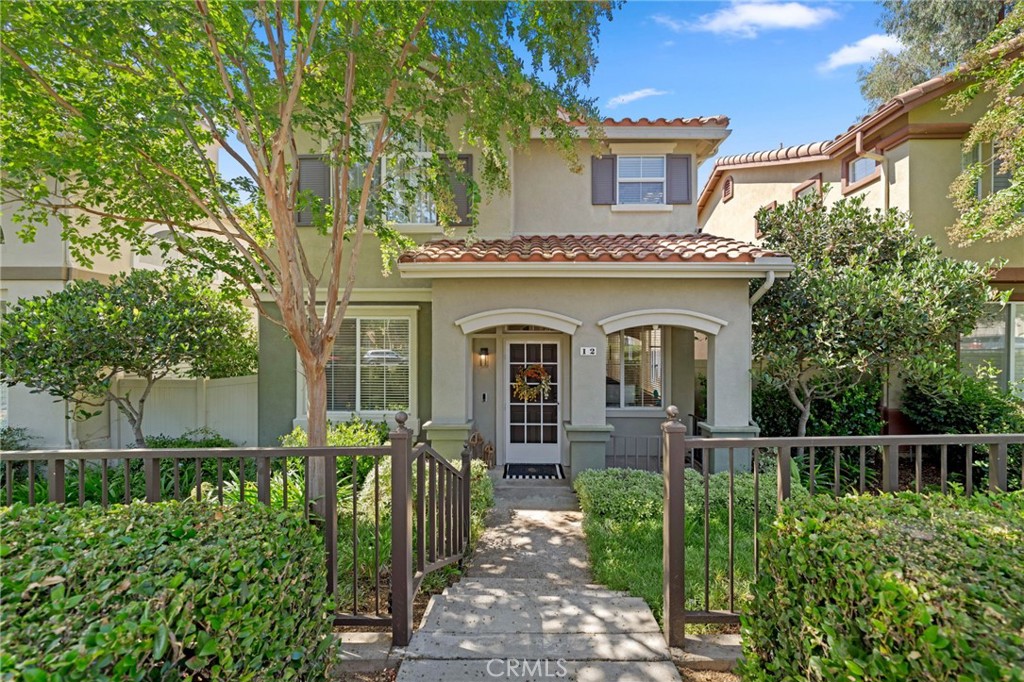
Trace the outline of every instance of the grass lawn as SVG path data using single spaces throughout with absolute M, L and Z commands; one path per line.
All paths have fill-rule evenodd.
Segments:
M 584 515 L 583 525 L 595 579 L 612 589 L 625 591 L 642 598 L 649 604 L 658 620 L 662 622 L 662 546 L 663 482 L 660 474 L 623 469 L 583 472 L 574 482 Z M 714 474 L 709 481 L 709 609 L 729 610 L 728 474 Z M 699 610 L 705 609 L 704 579 L 705 575 L 703 481 L 698 471 L 686 470 L 686 563 L 687 609 Z M 734 585 L 736 610 L 748 597 L 753 576 L 753 475 L 737 474 L 734 483 Z M 775 474 L 771 472 L 760 476 L 760 511 L 762 529 L 772 520 L 775 510 Z

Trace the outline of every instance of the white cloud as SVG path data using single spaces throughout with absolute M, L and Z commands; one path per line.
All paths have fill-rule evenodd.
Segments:
M 669 94 L 668 91 L 659 90 L 654 88 L 644 88 L 619 95 L 612 98 L 608 101 L 607 107 L 610 109 L 642 99 L 655 96 L 659 96 Z
M 840 16 L 833 10 L 826 7 L 814 7 L 798 2 L 762 2 L 746 0 L 735 0 L 732 4 L 713 13 L 700 16 L 696 23 L 686 27 L 691 30 L 730 35 L 746 38 L 755 38 L 760 31 L 779 29 L 806 29 L 815 27 Z
M 687 28 L 685 23 L 674 19 L 666 15 L 658 14 L 651 17 L 654 22 L 676 32 L 682 32 Z
M 873 34 L 861 39 L 854 43 L 843 46 L 830 54 L 827 60 L 817 68 L 822 72 L 829 72 L 845 66 L 868 63 L 882 52 L 887 51 L 894 54 L 902 50 L 904 46 L 897 38 L 883 34 Z

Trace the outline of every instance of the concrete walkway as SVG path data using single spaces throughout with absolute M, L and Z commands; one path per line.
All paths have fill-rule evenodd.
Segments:
M 643 600 L 592 583 L 576 498 L 565 481 L 507 481 L 496 479 L 496 503 L 464 579 L 433 598 L 407 650 L 397 678 L 399 682 L 425 682 L 498 679 L 662 682 L 681 680 L 651 610 Z

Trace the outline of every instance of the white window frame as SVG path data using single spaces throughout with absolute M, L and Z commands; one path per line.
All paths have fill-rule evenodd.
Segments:
M 418 406 L 418 334 L 417 321 L 419 306 L 349 306 L 344 319 L 406 319 L 409 325 L 409 406 L 407 412 L 410 416 L 407 426 L 415 431 L 419 429 Z M 305 427 L 308 417 L 307 386 L 300 359 L 296 353 L 296 415 L 295 424 Z M 369 410 L 365 411 L 356 409 L 351 411 L 327 410 L 327 419 L 332 422 L 346 422 L 357 416 L 364 419 L 379 421 L 386 418 L 393 425 L 395 411 L 385 410 Z M 358 407 L 359 379 L 359 367 L 361 356 L 356 361 L 357 372 L 356 381 Z M 357 350 L 359 341 L 357 328 Z
M 852 159 L 847 162 L 848 170 L 847 169 L 848 184 L 853 185 L 869 178 L 878 169 L 879 163 L 877 159 L 872 159 L 866 156 L 860 156 Z M 854 170 L 858 163 L 864 161 L 868 161 L 872 162 L 870 170 L 861 177 L 854 177 Z
M 616 182 L 615 186 L 616 200 L 616 205 L 632 207 L 643 206 L 667 206 L 667 156 L 663 154 L 634 154 L 616 155 Z M 652 183 L 660 182 L 662 186 L 661 201 L 657 203 L 638 202 L 634 203 L 625 203 L 621 201 L 620 183 Z M 657 158 L 662 159 L 663 172 L 660 178 L 622 178 L 620 170 L 623 159 L 634 159 Z
M 1002 361 L 1004 369 L 995 380 L 998 386 L 1003 390 L 1017 389 L 1018 395 L 1024 398 L 1024 386 L 1017 386 L 1017 382 L 1024 380 L 1024 367 L 1017 368 L 1015 364 L 1016 354 L 1016 332 L 1015 327 L 1017 315 L 1024 311 L 1024 303 L 1009 302 L 1002 309 L 1002 333 L 1004 345 Z M 963 361 L 962 348 L 958 353 L 961 364 Z M 963 339 L 973 335 L 974 329 L 971 334 L 961 337 L 961 344 Z
M 621 416 L 649 414 L 661 414 L 667 404 L 667 397 L 669 390 L 671 360 L 669 356 L 671 344 L 671 328 L 664 325 L 638 325 L 642 328 L 658 326 L 661 332 L 661 406 L 648 406 L 638 405 L 628 406 L 624 405 L 625 393 L 620 386 L 619 397 L 619 406 L 605 405 L 606 413 L 615 416 Z M 621 353 L 619 364 L 620 376 L 624 376 L 625 353 Z M 606 343 L 606 353 L 604 366 L 607 380 L 607 370 L 608 362 L 607 355 L 610 351 L 610 344 Z M 615 335 L 625 336 L 626 328 L 606 335 L 606 339 Z M 624 342 L 619 346 L 624 349 Z
M 433 231 L 438 229 L 436 203 L 431 195 L 419 189 L 420 197 L 429 200 L 430 210 L 434 217 L 434 221 L 424 222 L 408 222 L 390 221 L 397 225 L 408 226 L 419 228 L 429 228 Z M 417 144 L 417 150 L 411 154 L 415 159 L 413 166 L 416 170 L 422 168 L 423 162 L 431 157 L 431 153 L 425 149 L 421 139 Z M 386 188 L 389 177 L 389 155 L 384 154 L 380 160 L 381 167 L 380 178 L 381 186 Z M 395 194 L 396 203 L 393 209 L 407 210 L 405 206 L 399 203 L 402 198 L 400 194 Z M 394 176 L 399 177 L 397 171 Z

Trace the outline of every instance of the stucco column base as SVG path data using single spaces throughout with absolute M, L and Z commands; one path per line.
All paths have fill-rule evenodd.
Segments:
M 449 459 L 455 460 L 459 458 L 473 428 L 473 422 L 468 422 L 461 424 L 443 424 L 430 421 L 423 424 L 423 430 L 432 447 L 440 454 Z
M 564 428 L 569 445 L 571 478 L 574 480 L 579 473 L 588 469 L 605 469 L 607 444 L 614 430 L 614 426 L 605 424 L 593 425 L 580 425 L 566 424 Z
M 698 427 L 701 436 L 709 438 L 756 438 L 760 432 L 759 427 L 754 425 L 740 426 L 715 425 L 704 422 L 698 422 Z M 712 473 L 728 471 L 728 449 L 718 448 L 710 451 L 705 451 L 705 456 L 709 457 L 710 470 Z M 734 448 L 734 466 L 736 472 L 750 472 L 752 459 L 750 450 L 745 448 Z

